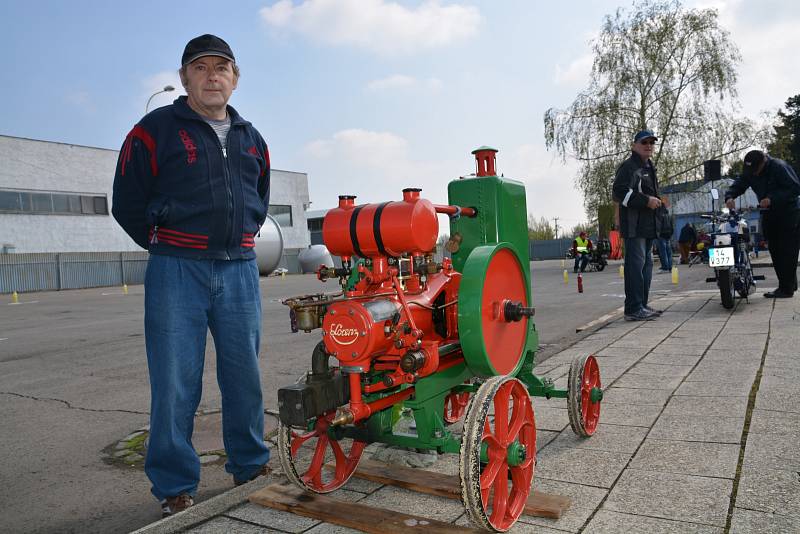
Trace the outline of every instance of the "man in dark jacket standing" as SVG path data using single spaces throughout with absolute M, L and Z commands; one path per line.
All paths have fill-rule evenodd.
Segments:
M 266 473 L 270 453 L 264 442 L 263 404 L 258 363 L 261 322 L 259 275 L 255 260 L 254 237 L 266 218 L 269 198 L 270 166 L 267 145 L 255 128 L 227 104 L 240 75 L 229 45 L 218 37 L 206 34 L 191 40 L 183 52 L 180 74 L 187 95 L 144 116 L 128 135 L 119 154 L 114 185 L 112 214 L 135 242 L 150 252 L 145 279 L 145 338 L 151 389 L 150 433 L 145 468 L 164 517 L 191 507 L 200 479 L 200 462 L 191 442 L 194 418 L 201 396 L 206 339 L 210 329 L 217 354 L 217 380 L 221 391 L 224 445 L 227 455 L 226 469 L 238 485 Z
M 800 181 L 792 168 L 782 160 L 770 157 L 760 150 L 752 150 L 745 155 L 742 175 L 736 179 L 724 196 L 728 209 L 735 209 L 734 199 L 744 193 L 748 188 L 752 188 L 759 200 L 764 228 L 778 281 L 778 288 L 763 295 L 768 298 L 791 298 L 797 289 L 796 267 L 800 245 Z
M 625 295 L 624 318 L 629 321 L 653 320 L 662 313 L 647 306 L 653 266 L 652 253 L 653 240 L 658 236 L 660 228 L 655 215 L 661 204 L 658 194 L 656 171 L 651 160 L 657 138 L 650 130 L 642 130 L 635 135 L 632 146 L 632 155 L 623 162 L 617 170 L 613 186 L 613 200 L 619 203 L 619 227 L 624 240 L 625 254 L 624 273 Z

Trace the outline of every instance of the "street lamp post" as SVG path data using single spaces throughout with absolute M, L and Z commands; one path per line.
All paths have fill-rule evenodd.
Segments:
M 174 86 L 169 85 L 165 85 L 163 89 L 156 92 L 151 95 L 148 100 L 146 104 L 145 114 L 146 112 L 147 114 L 149 107 L 150 103 L 155 96 L 164 92 L 170 92 L 175 90 Z

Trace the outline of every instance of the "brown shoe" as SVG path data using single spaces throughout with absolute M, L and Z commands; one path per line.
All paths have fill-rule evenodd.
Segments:
M 181 494 L 174 497 L 168 497 L 161 502 L 162 510 L 162 518 L 168 517 L 175 514 L 183 511 L 194 505 L 193 498 L 187 494 Z
M 234 482 L 235 486 L 240 486 L 257 478 L 261 476 L 268 476 L 271 472 L 271 468 L 267 464 L 263 464 L 259 469 L 252 477 L 247 480 L 237 480 L 234 476 Z

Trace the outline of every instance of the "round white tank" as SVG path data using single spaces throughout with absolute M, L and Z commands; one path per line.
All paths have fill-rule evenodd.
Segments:
M 279 224 L 268 214 L 266 219 L 255 239 L 255 249 L 259 273 L 264 276 L 268 276 L 279 266 L 283 252 L 283 236 Z
M 308 248 L 301 251 L 298 256 L 298 259 L 303 273 L 312 273 L 317 271 L 321 265 L 325 265 L 326 267 L 333 268 L 334 266 L 333 258 L 325 245 L 320 244 L 316 245 L 312 245 Z

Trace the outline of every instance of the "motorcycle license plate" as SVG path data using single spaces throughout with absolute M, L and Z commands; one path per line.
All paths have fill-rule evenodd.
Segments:
M 709 267 L 732 266 L 735 264 L 734 257 L 734 247 L 722 247 L 718 248 L 709 248 Z

